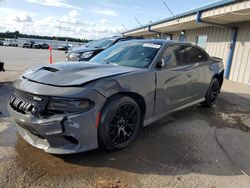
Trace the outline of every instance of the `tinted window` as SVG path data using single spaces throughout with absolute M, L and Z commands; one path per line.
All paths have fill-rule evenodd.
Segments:
M 167 48 L 163 54 L 162 59 L 164 59 L 165 65 L 165 66 L 169 67 L 173 67 L 177 66 L 176 57 L 175 59 L 174 49 L 177 47 L 175 46 L 169 46 L 171 47 L 167 47 Z
M 188 63 L 194 63 L 206 61 L 208 60 L 207 54 L 205 52 L 198 48 L 193 46 L 189 46 L 191 47 L 186 47 L 186 53 L 188 61 Z
M 162 57 L 163 58 L 165 63 L 167 66 L 168 67 L 172 67 L 181 66 L 187 64 L 186 59 L 185 47 L 182 45 L 175 45 L 167 47 L 167 48 L 164 53 Z
M 177 63 L 178 66 L 186 65 L 187 64 L 187 60 L 185 51 L 185 47 L 183 45 L 180 45 L 176 46 L 176 48 L 174 50 L 173 49 Z
M 103 38 L 105 39 L 95 40 L 97 41 L 92 41 L 92 42 L 87 44 L 87 47 L 98 48 L 107 48 L 112 45 L 115 41 L 115 39 L 113 38 Z

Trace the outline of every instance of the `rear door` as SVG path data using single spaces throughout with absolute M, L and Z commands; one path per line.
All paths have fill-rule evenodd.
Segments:
M 163 68 L 156 70 L 156 90 L 155 111 L 155 115 L 157 115 L 169 111 L 171 111 L 190 102 L 190 92 L 192 80 L 189 74 L 190 70 L 190 65 L 186 62 L 187 58 L 186 59 L 185 45 L 172 45 L 167 47 L 160 58 L 164 59 L 165 65 Z
M 185 47 L 186 54 L 187 60 L 188 65 L 189 63 L 189 69 L 188 73 L 192 82 L 190 90 L 190 97 L 192 97 L 192 100 L 195 101 L 205 97 L 206 92 L 208 87 L 206 79 L 207 75 L 206 74 L 206 70 L 208 66 L 209 62 L 208 59 L 208 55 L 201 48 L 194 46 L 193 46 L 190 45 Z

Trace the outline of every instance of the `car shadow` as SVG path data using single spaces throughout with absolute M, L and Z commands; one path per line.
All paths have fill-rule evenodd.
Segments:
M 170 175 L 192 173 L 208 174 L 212 175 L 229 176 L 242 174 L 239 170 L 232 166 L 228 158 L 215 140 L 214 133 L 216 128 L 224 128 L 228 125 L 217 119 L 213 109 L 208 109 L 194 106 L 175 113 L 141 130 L 136 140 L 127 148 L 114 152 L 109 152 L 99 149 L 78 154 L 66 155 L 50 155 L 29 145 L 20 138 L 18 139 L 16 149 L 19 156 L 17 163 L 23 168 L 28 164 L 36 163 L 35 167 L 45 170 L 46 173 L 59 174 L 63 172 L 67 174 L 75 172 L 86 174 L 94 174 L 101 169 L 110 169 L 135 173 L 144 174 Z M 102 170 L 103 173 L 109 173 L 109 170 Z
M 219 98 L 217 105 L 212 109 L 204 108 L 198 105 L 176 112 L 149 126 L 142 129 L 135 142 L 130 147 L 114 152 L 107 152 L 100 149 L 80 154 L 57 156 L 65 161 L 65 162 L 82 166 L 101 167 L 108 167 L 133 172 L 150 174 L 149 173 L 165 175 L 173 174 L 180 169 L 185 169 L 191 172 L 197 172 L 206 174 L 221 175 L 230 175 L 243 174 L 228 161 L 229 167 L 225 167 L 225 160 L 229 159 L 220 147 L 215 138 L 215 129 L 219 128 L 223 129 L 229 127 L 239 130 L 240 128 L 237 123 L 233 124 L 227 123 L 216 114 L 222 111 L 226 113 L 232 110 L 237 113 L 241 112 L 247 115 L 250 111 L 249 101 L 245 99 L 230 93 L 223 93 L 223 99 Z M 229 103 L 233 101 L 232 98 L 236 101 L 241 101 L 241 105 Z M 250 168 L 247 168 L 247 172 L 250 173 Z

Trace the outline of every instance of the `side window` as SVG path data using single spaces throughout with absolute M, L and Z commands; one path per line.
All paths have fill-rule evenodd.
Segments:
M 164 60 L 166 66 L 170 68 L 170 67 L 174 67 L 181 66 L 188 64 L 188 63 L 186 55 L 185 46 L 181 45 L 174 45 L 169 47 L 165 50 L 165 51 L 162 57 Z
M 185 47 L 182 45 L 176 45 L 175 49 L 173 50 L 174 52 L 177 64 L 177 66 L 179 66 L 186 65 L 187 64 L 187 60 L 186 56 Z
M 187 59 L 189 64 L 194 63 L 207 61 L 208 59 L 207 54 L 202 50 L 194 46 L 190 46 L 185 48 L 186 52 Z
M 176 67 L 177 65 L 177 64 L 174 52 L 175 46 L 169 46 L 165 51 L 162 56 L 162 59 L 164 59 L 165 65 L 165 66 L 170 67 Z

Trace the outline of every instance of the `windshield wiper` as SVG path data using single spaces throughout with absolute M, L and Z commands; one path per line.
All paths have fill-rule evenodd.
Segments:
M 104 64 L 111 64 L 118 65 L 121 66 L 119 64 L 109 61 L 104 61 Z
M 112 62 L 108 61 L 103 61 L 103 64 L 110 64 Z

